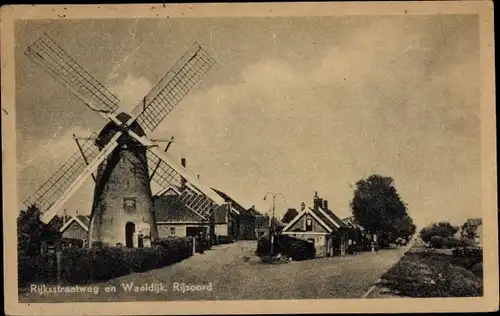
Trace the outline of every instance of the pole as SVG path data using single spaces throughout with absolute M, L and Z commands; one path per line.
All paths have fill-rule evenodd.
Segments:
M 274 231 L 273 222 L 275 214 L 275 195 L 273 195 L 273 201 L 272 216 L 270 219 L 270 226 L 269 224 L 270 229 L 270 233 L 271 247 L 270 246 L 271 257 L 274 253 Z
M 269 227 L 270 245 L 270 254 L 273 255 L 274 253 L 274 227 L 275 207 L 275 199 L 277 195 L 281 195 L 284 199 L 284 195 L 282 193 L 278 192 L 275 193 L 267 192 L 265 196 L 264 195 L 264 200 L 266 200 L 266 198 L 269 194 L 272 195 L 273 200 L 272 209 L 272 213 L 269 222 Z

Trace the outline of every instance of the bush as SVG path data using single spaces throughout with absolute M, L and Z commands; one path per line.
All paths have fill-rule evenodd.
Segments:
M 293 237 L 285 235 L 275 236 L 274 250 L 272 255 L 281 254 L 285 256 L 290 257 L 294 260 L 302 260 L 314 258 L 316 253 L 316 250 L 313 243 Z M 269 238 L 267 235 L 260 238 L 258 242 L 257 247 L 255 254 L 260 257 L 268 256 L 272 254 L 270 254 L 270 243 Z
M 432 236 L 429 243 L 432 248 L 436 248 L 438 249 L 443 248 L 444 244 L 444 239 L 442 237 L 438 236 Z

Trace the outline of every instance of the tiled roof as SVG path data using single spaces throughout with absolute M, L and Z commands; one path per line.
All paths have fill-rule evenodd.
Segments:
M 330 219 L 337 223 L 341 228 L 347 228 L 347 225 L 339 218 L 329 209 L 326 209 L 322 208 L 323 211 L 328 215 Z
M 205 220 L 202 217 L 184 206 L 182 202 L 178 201 L 177 196 L 173 195 L 163 195 L 153 197 L 155 216 L 156 214 L 156 221 L 160 222 L 177 221 L 182 221 L 201 222 Z

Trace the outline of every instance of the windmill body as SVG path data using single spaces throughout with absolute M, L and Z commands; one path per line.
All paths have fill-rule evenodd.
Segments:
M 98 168 L 96 177 L 91 216 L 91 220 L 88 239 L 90 243 L 97 241 L 110 245 L 121 244 L 129 247 L 136 246 L 138 242 L 139 227 L 147 225 L 150 229 L 150 233 L 142 232 L 153 241 L 157 238 L 157 232 L 149 174 L 147 155 L 147 148 L 126 133 L 118 139 L 118 145 L 103 163 Z M 96 140 L 96 145 L 101 151 L 121 128 L 111 121 L 102 130 Z M 129 128 L 141 137 L 146 135 L 138 123 L 133 123 Z M 116 116 L 123 123 L 130 119 L 129 114 L 121 113 Z

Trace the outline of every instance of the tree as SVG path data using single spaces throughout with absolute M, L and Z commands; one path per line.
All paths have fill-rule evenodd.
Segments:
M 413 221 L 411 217 L 407 215 L 401 218 L 397 218 L 394 222 L 394 226 L 395 230 L 394 231 L 397 237 L 401 237 L 406 239 L 410 236 L 414 235 L 416 231 L 416 227 L 413 223 Z
M 48 224 L 41 222 L 39 218 L 41 213 L 39 208 L 35 205 L 31 205 L 25 210 L 21 210 L 17 220 L 18 250 L 29 255 L 35 255 L 39 252 L 42 241 L 56 238 L 60 236 L 59 230 L 62 225 L 62 219 L 57 216 Z
M 393 178 L 374 174 L 365 179 L 361 180 L 356 183 L 353 200 L 351 202 L 351 207 L 356 220 L 363 227 L 370 233 L 379 235 L 379 240 L 382 245 L 386 245 L 390 242 L 393 241 L 403 233 L 405 234 L 413 230 L 413 224 L 407 212 L 407 207 L 400 197 L 395 187 Z
M 281 221 L 284 223 L 288 223 L 290 222 L 299 214 L 296 209 L 292 208 L 289 208 L 284 215 Z
M 434 223 L 425 227 L 420 231 L 420 237 L 424 242 L 429 243 L 433 240 L 433 236 L 439 238 L 434 238 L 434 240 L 440 239 L 444 239 L 449 238 L 455 235 L 459 228 L 455 226 L 453 226 L 448 222 L 442 221 L 444 222 Z

